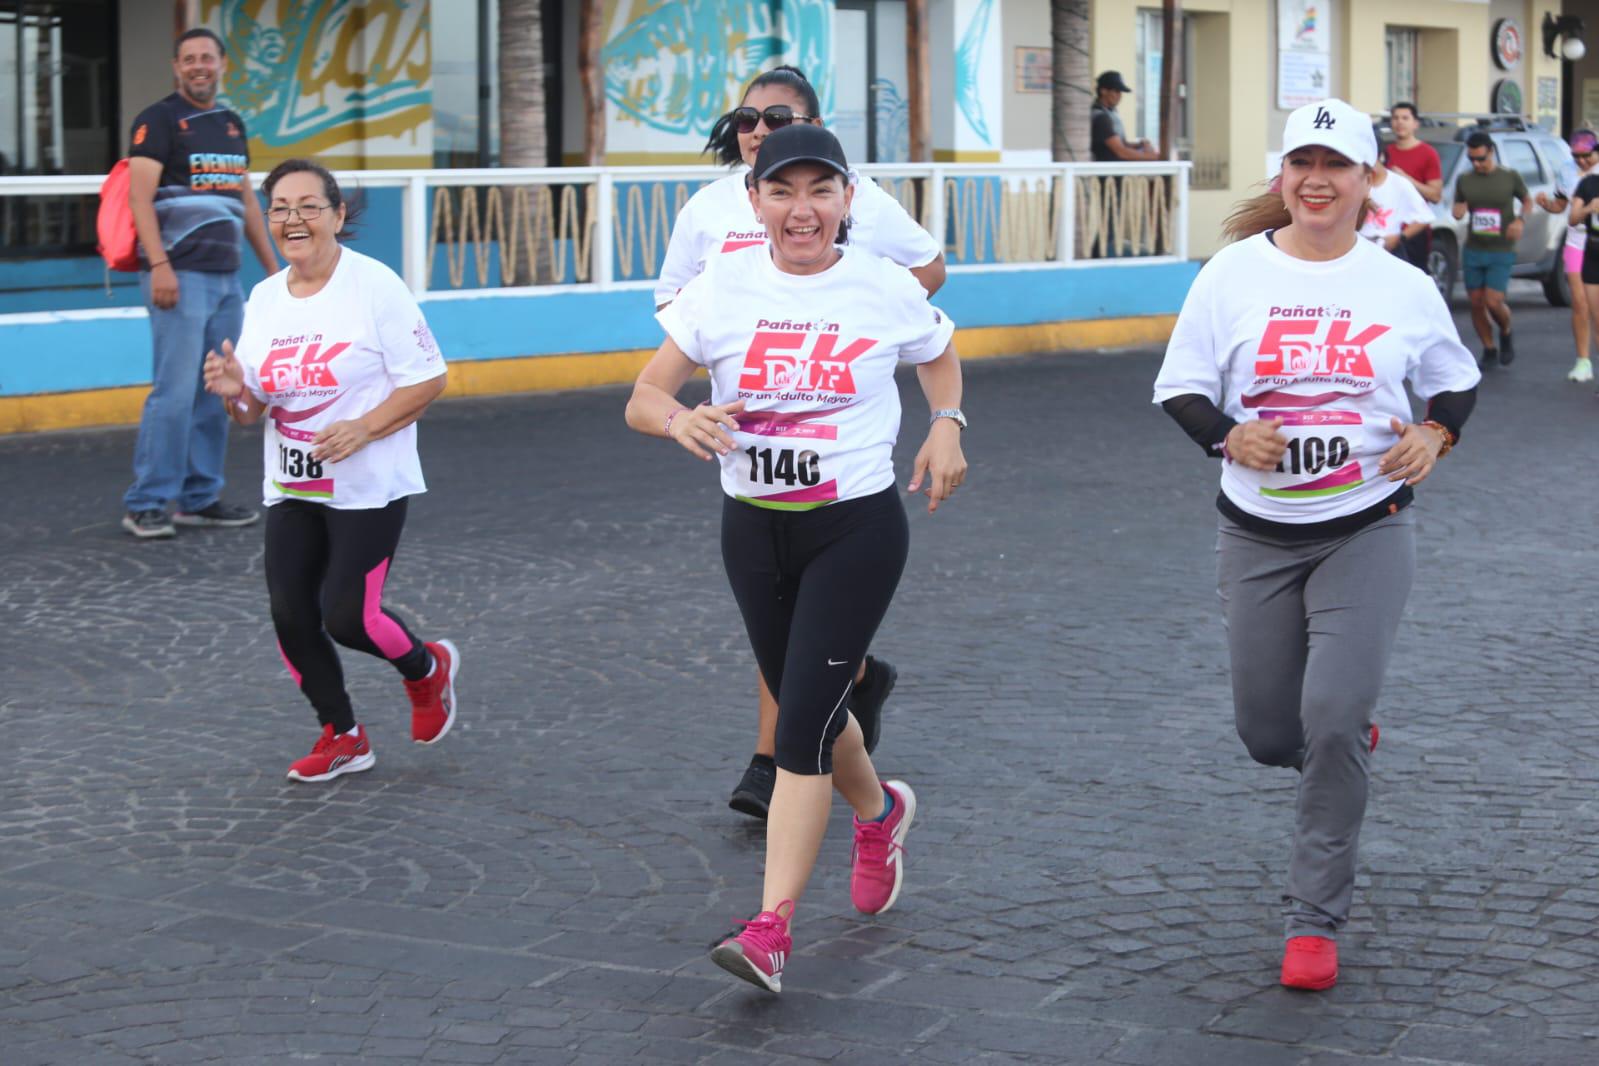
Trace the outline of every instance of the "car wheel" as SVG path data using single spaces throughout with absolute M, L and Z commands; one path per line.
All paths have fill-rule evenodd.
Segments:
M 1434 237 L 1428 257 L 1428 272 L 1446 304 L 1450 302 L 1459 267 L 1459 254 L 1455 236 L 1451 233 L 1434 230 Z
M 1547 300 L 1553 307 L 1569 307 L 1572 299 L 1569 278 L 1564 269 L 1563 256 L 1557 253 L 1555 261 L 1543 280 L 1543 290 Z

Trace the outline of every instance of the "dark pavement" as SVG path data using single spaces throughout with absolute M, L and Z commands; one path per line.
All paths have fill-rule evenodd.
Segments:
M 1158 352 L 1035 357 L 968 367 L 969 485 L 936 517 L 912 507 L 912 561 L 876 648 L 902 670 L 876 761 L 919 791 L 905 893 L 889 914 L 866 919 L 848 905 L 848 812 L 838 803 L 779 998 L 734 981 L 707 962 L 707 944 L 757 907 L 763 833 L 724 805 L 754 743 L 754 669 L 720 566 L 716 472 L 622 425 L 623 389 L 442 403 L 423 422 L 423 459 L 433 491 L 417 501 L 390 583 L 390 604 L 463 650 L 458 730 L 435 749 L 409 744 L 404 691 L 388 665 L 345 653 L 351 689 L 378 756 L 375 770 L 316 787 L 282 778 L 315 738 L 314 719 L 278 661 L 267 615 L 259 527 L 136 544 L 117 528 L 131 430 L 0 439 L 0 726 L 0 1063 L 572 1062 L 1000 1062 L 1326 1066 L 1386 1063 L 1599 1063 L 1599 716 L 1595 710 L 1595 396 L 1562 380 L 1572 360 L 1567 317 L 1518 284 L 1518 364 L 1490 374 L 1463 444 L 1419 491 L 1420 570 L 1385 692 L 1357 895 L 1336 990 L 1305 996 L 1277 988 L 1278 897 L 1286 866 L 1294 774 L 1254 766 L 1233 733 L 1213 565 L 1215 469 L 1147 400 Z M 230 458 L 234 500 L 255 496 L 259 438 L 239 433 Z M 901 477 L 926 413 L 909 373 Z

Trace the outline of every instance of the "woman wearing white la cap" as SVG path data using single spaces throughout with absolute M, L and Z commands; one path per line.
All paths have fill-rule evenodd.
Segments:
M 1372 714 L 1415 568 L 1413 490 L 1456 441 L 1473 405 L 1479 374 L 1430 278 L 1357 235 L 1366 213 L 1377 148 L 1368 117 L 1337 99 L 1293 111 L 1285 125 L 1282 172 L 1272 191 L 1238 207 L 1225 229 L 1236 240 L 1202 268 L 1186 299 L 1155 385 L 1154 398 L 1210 456 L 1222 459 L 1217 579 L 1228 636 L 1237 730 L 1252 757 L 1263 764 L 1300 770 L 1295 833 L 1284 897 L 1286 943 L 1280 981 L 1293 989 L 1328 989 L 1337 979 L 1336 933 L 1347 919 L 1355 876 L 1356 847 L 1366 805 L 1369 757 L 1379 736 Z M 1414 423 L 1405 382 L 1427 405 L 1426 420 Z

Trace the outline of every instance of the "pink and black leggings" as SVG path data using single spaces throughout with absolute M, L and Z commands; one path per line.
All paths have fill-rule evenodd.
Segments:
M 391 661 L 407 680 L 421 680 L 429 670 L 431 657 L 423 645 L 396 616 L 382 607 L 382 594 L 387 573 L 399 542 L 407 511 L 407 500 L 403 497 L 381 508 L 343 510 L 301 500 L 285 500 L 268 507 L 265 534 L 265 569 L 274 626 L 282 658 L 323 724 L 332 724 L 336 732 L 349 731 L 356 722 L 334 642 Z

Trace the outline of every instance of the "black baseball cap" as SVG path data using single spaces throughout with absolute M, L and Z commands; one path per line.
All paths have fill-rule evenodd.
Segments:
M 794 123 L 770 133 L 762 142 L 751 173 L 752 180 L 756 181 L 768 179 L 785 166 L 798 162 L 813 162 L 835 170 L 848 181 L 850 169 L 842 147 L 835 135 L 823 127 L 807 123 Z
M 1129 93 L 1133 91 L 1131 87 L 1127 85 L 1118 71 L 1108 70 L 1098 76 L 1096 86 L 1100 89 L 1109 89 L 1120 92 Z

